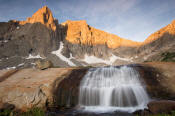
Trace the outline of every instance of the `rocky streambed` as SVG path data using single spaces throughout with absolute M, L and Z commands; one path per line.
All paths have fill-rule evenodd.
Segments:
M 57 111 L 61 111 L 61 109 L 67 109 L 67 108 L 71 109 L 77 107 L 78 102 L 79 88 L 80 82 L 81 80 L 88 70 L 88 68 L 51 68 L 44 70 L 34 69 L 30 68 L 28 69 L 24 69 L 14 70 L 16 69 L 8 70 L 0 70 L 0 108 L 6 107 L 5 103 L 6 104 L 10 104 L 15 106 L 15 109 L 19 109 L 24 111 L 30 108 L 35 107 L 40 107 L 46 109 L 57 109 Z M 136 69 L 144 80 L 145 84 L 145 87 L 149 94 L 152 100 L 175 100 L 175 63 L 152 62 L 152 63 L 135 64 L 129 65 Z M 164 112 L 168 112 L 171 110 L 175 110 L 174 102 L 164 101 L 162 103 L 171 104 L 168 108 L 162 105 L 162 108 L 158 107 L 162 102 L 156 102 L 152 101 L 149 112 L 155 113 Z M 96 115 L 98 114 L 87 114 L 79 113 L 75 115 L 81 114 L 87 116 Z M 66 115 L 70 115 L 73 110 L 68 110 Z M 65 110 L 62 112 L 57 112 L 60 113 L 65 114 Z M 104 116 L 107 116 L 111 114 L 104 114 Z M 126 116 L 132 114 L 125 114 Z

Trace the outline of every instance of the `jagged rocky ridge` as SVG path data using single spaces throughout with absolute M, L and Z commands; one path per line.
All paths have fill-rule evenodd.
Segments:
M 33 66 L 35 61 L 41 59 L 50 60 L 54 66 L 64 67 L 75 66 L 86 66 L 91 65 L 95 66 L 104 65 L 115 65 L 132 63 L 148 61 L 161 60 L 161 56 L 162 52 L 173 51 L 175 47 L 175 20 L 170 24 L 157 32 L 153 34 L 147 39 L 143 42 L 136 42 L 129 40 L 124 39 L 113 34 L 110 34 L 100 30 L 94 28 L 88 25 L 85 20 L 79 21 L 71 21 L 69 20 L 61 24 L 59 24 L 58 20 L 54 19 L 51 11 L 46 5 L 44 7 L 38 10 L 33 16 L 28 18 L 24 21 L 20 21 L 12 20 L 8 22 L 1 22 L 0 25 L 0 69 L 10 68 L 31 67 Z

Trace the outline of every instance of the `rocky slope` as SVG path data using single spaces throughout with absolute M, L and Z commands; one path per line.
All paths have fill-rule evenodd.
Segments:
M 61 24 L 58 23 L 58 20 L 54 19 L 51 11 L 46 5 L 44 7 L 38 10 L 33 16 L 28 18 L 24 21 L 17 21 L 13 20 L 8 22 L 1 22 L 0 25 L 0 69 L 9 68 L 31 67 L 35 65 L 35 61 L 39 59 L 43 59 L 48 60 L 52 62 L 54 66 L 64 67 L 77 66 L 86 66 L 90 65 L 94 66 L 109 65 L 115 65 L 133 63 L 137 62 L 152 61 L 161 60 L 162 58 L 161 53 L 172 52 L 174 47 L 175 21 L 170 24 L 164 28 L 153 34 L 147 39 L 142 43 L 124 39 L 113 34 L 108 33 L 94 28 L 90 26 L 84 21 L 71 21 L 69 20 Z

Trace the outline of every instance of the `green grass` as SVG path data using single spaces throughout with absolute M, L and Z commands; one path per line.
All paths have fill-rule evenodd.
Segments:
M 27 112 L 23 112 L 23 113 L 19 115 L 21 116 L 45 116 L 45 114 L 44 110 L 43 110 L 39 108 L 33 108 L 29 110 Z
M 1 111 L 0 112 L 0 116 L 11 116 L 9 115 L 13 113 L 12 110 L 6 109 Z
M 28 111 L 24 112 L 21 113 L 10 110 L 6 110 L 0 111 L 0 116 L 45 116 L 45 111 L 39 108 L 34 108 L 30 109 Z
M 172 53 L 168 52 L 165 52 L 167 53 L 162 53 L 161 56 L 163 57 L 161 61 L 170 62 L 175 62 L 175 52 L 170 52 Z

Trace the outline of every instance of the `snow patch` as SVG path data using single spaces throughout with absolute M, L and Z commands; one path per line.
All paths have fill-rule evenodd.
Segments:
M 106 60 L 93 56 L 89 56 L 86 54 L 85 53 L 85 58 L 81 61 L 83 61 L 89 64 L 102 63 L 104 63 L 108 65 L 112 65 L 116 60 L 120 60 L 132 62 L 132 60 L 124 58 L 118 57 L 112 54 L 111 58 L 110 56 L 109 59 L 110 60 Z
M 36 58 L 45 59 L 39 55 L 34 56 L 30 54 L 29 55 L 26 59 L 38 59 Z
M 4 43 L 7 43 L 8 41 L 9 40 L 4 40 Z
M 72 53 L 70 53 L 70 58 L 68 59 L 75 59 L 72 55 Z
M 135 56 L 135 58 L 138 58 L 138 56 Z
M 54 51 L 51 52 L 51 53 L 56 55 L 57 56 L 62 60 L 66 62 L 71 66 L 77 66 L 71 61 L 72 57 L 73 59 L 72 54 L 70 54 L 70 58 L 68 58 L 61 54 L 62 49 L 64 48 L 63 43 L 64 42 L 60 42 L 60 48 L 58 50 Z
M 37 65 L 35 63 L 31 63 L 33 65 Z
M 19 64 L 18 63 L 18 67 L 23 66 L 25 64 L 23 63 Z
M 15 69 L 17 68 L 14 66 L 12 67 L 7 67 L 6 70 Z

